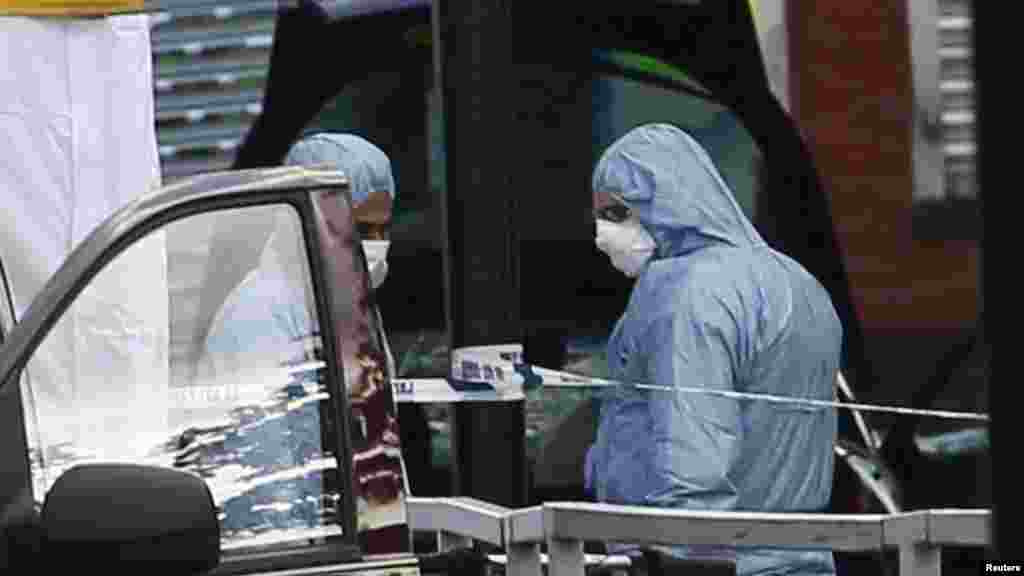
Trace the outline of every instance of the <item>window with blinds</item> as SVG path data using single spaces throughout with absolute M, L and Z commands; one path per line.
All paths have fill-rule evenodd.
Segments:
M 277 0 L 157 0 L 146 5 L 154 10 L 151 17 L 157 133 L 164 182 L 168 183 L 180 178 L 204 172 L 229 168 L 234 156 L 235 150 L 260 112 L 277 9 Z
M 955 198 L 976 198 L 974 87 L 971 44 L 971 19 L 968 0 L 942 0 L 939 23 L 940 92 L 942 100 L 942 115 L 945 178 L 944 196 Z
M 915 106 L 914 139 L 914 204 L 932 204 L 977 199 L 974 89 L 970 0 L 908 0 Z

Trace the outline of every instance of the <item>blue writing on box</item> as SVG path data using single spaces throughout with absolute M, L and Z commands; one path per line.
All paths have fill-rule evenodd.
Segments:
M 477 363 L 469 361 L 462 361 L 462 368 L 463 378 L 467 380 L 480 380 L 480 369 Z
M 397 380 L 393 381 L 395 390 L 398 394 L 407 395 L 412 395 L 414 392 L 414 382 L 405 380 Z

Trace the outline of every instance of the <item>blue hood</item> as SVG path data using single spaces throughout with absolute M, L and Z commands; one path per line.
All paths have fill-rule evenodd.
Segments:
M 609 147 L 600 159 L 594 171 L 592 185 L 595 191 L 608 192 L 624 201 L 654 238 L 657 244 L 656 259 L 681 256 L 711 245 L 728 245 L 738 247 L 764 246 L 764 241 L 745 215 L 706 151 L 695 139 L 679 128 L 666 124 L 647 124 L 633 129 Z
M 327 166 L 331 169 L 345 172 L 352 181 L 352 202 L 357 205 L 366 200 L 370 193 L 377 191 L 385 191 L 395 200 L 396 190 L 390 161 L 385 153 L 379 148 L 365 139 L 351 134 L 322 132 L 306 136 L 295 143 L 286 156 L 285 163 L 289 165 L 316 166 Z

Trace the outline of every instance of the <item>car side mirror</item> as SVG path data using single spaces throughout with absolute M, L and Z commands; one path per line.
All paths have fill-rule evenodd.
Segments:
M 43 557 L 45 563 L 71 563 L 84 571 L 94 569 L 107 574 L 130 570 L 134 573 L 157 572 L 164 574 L 192 575 L 204 573 L 218 566 L 220 555 L 220 525 L 211 492 L 203 480 L 189 473 L 172 469 L 126 464 L 89 464 L 73 467 L 60 476 L 47 495 L 42 509 Z

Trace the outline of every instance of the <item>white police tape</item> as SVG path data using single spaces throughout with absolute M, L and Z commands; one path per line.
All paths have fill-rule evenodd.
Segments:
M 596 389 L 611 387 L 621 387 L 670 392 L 702 394 L 736 399 L 815 407 L 851 409 L 855 412 L 877 412 L 960 420 L 990 421 L 989 414 L 979 413 L 921 409 L 813 399 L 697 387 L 665 386 L 642 383 L 629 383 L 531 366 L 523 362 L 521 344 L 457 348 L 451 352 L 452 363 L 449 378 L 392 378 L 393 396 L 398 403 L 506 402 L 524 400 L 526 391 L 542 388 L 573 388 Z M 197 389 L 176 389 L 171 392 L 171 406 L 182 408 L 194 408 L 248 399 L 266 392 L 269 383 L 254 383 L 248 386 L 204 386 Z M 322 360 L 282 368 L 282 373 L 270 379 L 274 382 L 286 381 L 296 374 L 323 369 L 326 365 Z M 837 374 L 837 386 L 844 389 L 843 374 Z
M 774 403 L 809 406 L 814 407 L 843 408 L 854 410 L 880 412 L 951 419 L 990 421 L 989 414 L 981 413 L 918 409 L 857 403 L 832 401 L 715 389 L 679 386 L 664 386 L 639 383 L 627 383 L 581 376 L 558 371 L 524 365 L 524 368 L 540 378 L 543 386 L 578 387 L 609 387 L 613 386 L 680 393 L 695 393 L 741 400 L 754 400 Z
M 766 394 L 681 386 L 665 386 L 642 383 L 629 383 L 531 366 L 522 362 L 522 346 L 504 345 L 460 348 L 452 351 L 451 379 L 395 379 L 395 397 L 398 402 L 418 402 L 508 401 L 523 399 L 525 391 L 546 387 L 592 388 L 621 387 L 680 393 L 702 394 L 736 399 L 825 408 L 843 408 L 856 411 L 888 413 L 949 419 L 990 421 L 990 415 L 983 413 L 931 410 L 803 398 Z M 837 377 L 837 381 L 842 378 L 841 372 Z

